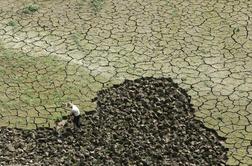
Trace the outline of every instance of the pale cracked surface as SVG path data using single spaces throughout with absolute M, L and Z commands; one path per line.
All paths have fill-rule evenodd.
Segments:
M 0 61 L 0 125 L 25 128 L 33 128 L 37 126 L 53 126 L 52 120 L 67 112 L 59 107 L 63 101 L 72 100 L 83 110 L 90 110 L 96 106 L 90 101 L 100 89 L 114 84 L 120 83 L 125 79 L 134 79 L 142 76 L 171 77 L 183 88 L 187 89 L 197 111 L 197 118 L 203 121 L 207 127 L 215 129 L 219 135 L 227 138 L 225 146 L 229 148 L 229 156 L 228 165 L 252 165 L 252 159 L 252 17 L 252 1 L 248 0 L 170 0 L 130 0 L 120 1 L 106 0 L 93 6 L 89 0 L 35 0 L 35 4 L 39 7 L 37 11 L 24 13 L 24 8 L 32 2 L 27 0 L 0 0 L 0 38 L 1 42 Z

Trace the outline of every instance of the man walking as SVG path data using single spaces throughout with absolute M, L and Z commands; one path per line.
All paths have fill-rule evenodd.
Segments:
M 74 116 L 73 122 L 75 127 L 80 128 L 80 112 L 78 107 L 72 103 L 70 102 L 68 102 L 67 105 L 68 108 L 71 108 L 71 114 L 70 115 Z

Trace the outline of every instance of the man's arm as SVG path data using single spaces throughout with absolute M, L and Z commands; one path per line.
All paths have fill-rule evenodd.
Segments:
M 71 108 L 70 116 L 73 116 L 74 114 L 74 112 Z

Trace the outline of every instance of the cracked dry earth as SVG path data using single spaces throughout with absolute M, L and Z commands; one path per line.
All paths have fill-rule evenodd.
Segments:
M 130 0 L 120 1 L 104 0 L 94 5 L 90 0 L 18 0 L 0 0 L 0 39 L 1 43 L 0 52 L 0 126 L 23 128 L 54 127 L 53 121 L 67 112 L 60 107 L 63 101 L 72 100 L 83 110 L 87 111 L 95 108 L 95 104 L 90 101 L 99 90 L 115 84 L 121 83 L 126 79 L 135 79 L 143 76 L 170 77 L 191 95 L 197 118 L 203 122 L 206 127 L 216 130 L 219 135 L 226 138 L 225 147 L 229 148 L 227 165 L 252 165 L 252 24 L 252 2 L 248 0 L 169 0 Z M 28 13 L 24 11 L 29 5 L 35 3 L 38 9 Z

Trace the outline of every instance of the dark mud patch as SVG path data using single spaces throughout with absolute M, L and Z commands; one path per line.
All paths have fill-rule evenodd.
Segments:
M 0 128 L 0 165 L 14 164 L 45 165 L 72 165 L 73 163 L 81 165 L 225 165 L 227 158 L 227 149 L 221 145 L 222 138 L 218 137 L 216 132 L 205 128 L 202 122 L 194 119 L 194 110 L 190 103 L 190 99 L 185 90 L 182 89 L 169 78 L 154 78 L 142 78 L 132 81 L 126 81 L 122 84 L 100 91 L 97 96 L 97 108 L 95 112 L 83 115 L 81 119 L 82 123 L 81 129 L 77 132 L 73 130 L 69 124 L 62 130 L 60 135 L 52 129 L 46 128 L 40 128 L 36 130 L 24 130 L 4 128 Z

